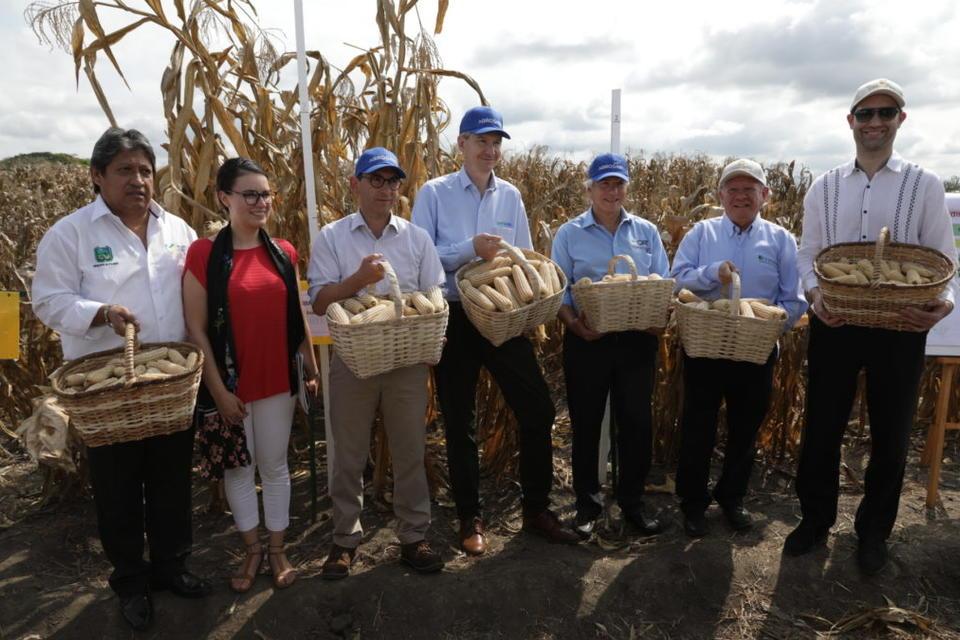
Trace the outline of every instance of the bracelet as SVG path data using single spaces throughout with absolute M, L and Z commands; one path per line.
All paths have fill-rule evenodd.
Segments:
M 109 315 L 110 305 L 106 305 L 103 308 L 102 316 L 103 315 L 104 324 L 108 326 L 112 326 L 109 319 Z

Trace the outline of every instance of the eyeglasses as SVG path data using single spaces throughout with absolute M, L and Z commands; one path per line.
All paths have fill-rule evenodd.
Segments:
M 371 186 L 375 189 L 382 188 L 386 183 L 390 190 L 398 190 L 403 179 L 399 176 L 393 176 L 389 178 L 385 178 L 380 175 L 375 173 L 365 174 L 360 179 L 367 178 Z
M 900 113 L 900 109 L 895 107 L 885 107 L 881 108 L 866 108 L 858 109 L 852 113 L 858 123 L 866 123 L 872 120 L 874 115 L 878 115 L 882 121 L 889 121 L 893 119 Z
M 261 198 L 265 204 L 271 203 L 276 194 L 272 191 L 264 191 L 260 192 L 256 191 L 245 191 L 241 192 L 227 191 L 224 193 L 241 195 L 246 204 L 250 206 L 255 206 Z

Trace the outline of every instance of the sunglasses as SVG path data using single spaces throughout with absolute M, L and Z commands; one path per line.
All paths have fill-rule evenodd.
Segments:
M 259 200 L 263 200 L 265 204 L 271 203 L 276 194 L 272 191 L 266 191 L 260 192 L 251 190 L 251 191 L 236 192 L 234 191 L 227 191 L 224 193 L 232 194 L 236 194 L 241 196 L 246 204 L 250 206 L 255 206 Z
M 400 176 L 394 176 L 389 178 L 385 178 L 377 174 L 373 173 L 371 174 L 364 174 L 361 179 L 366 178 L 374 189 L 381 189 L 386 183 L 391 191 L 399 189 L 402 179 Z
M 900 109 L 895 107 L 884 107 L 882 108 L 864 108 L 855 110 L 853 114 L 857 122 L 862 123 L 870 122 L 873 118 L 877 114 L 882 121 L 889 121 L 893 119 L 900 113 Z

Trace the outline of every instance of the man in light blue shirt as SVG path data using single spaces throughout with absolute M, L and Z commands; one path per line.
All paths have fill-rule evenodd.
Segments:
M 573 437 L 573 484 L 577 498 L 576 531 L 587 538 L 602 511 L 598 473 L 598 460 L 602 421 L 608 395 L 616 426 L 614 430 L 617 456 L 620 463 L 615 496 L 624 518 L 642 535 L 651 535 L 662 531 L 662 522 L 645 514 L 643 501 L 645 482 L 650 468 L 652 452 L 652 427 L 651 404 L 659 342 L 658 336 L 650 332 L 637 330 L 600 333 L 591 328 L 591 319 L 576 309 L 568 286 L 559 316 L 566 328 L 563 345 L 563 365 Z M 571 284 L 585 277 L 598 282 L 607 272 L 609 261 L 616 255 L 627 255 L 633 260 L 640 275 L 667 275 L 668 259 L 656 227 L 648 221 L 627 212 L 624 208 L 630 169 L 625 158 L 615 154 L 600 154 L 589 165 L 587 192 L 591 205 L 588 210 L 559 227 L 552 245 L 552 258 L 563 270 Z M 616 269 L 625 272 L 629 269 L 620 261 Z
M 682 239 L 671 269 L 677 288 L 685 288 L 706 299 L 715 299 L 724 295 L 735 270 L 740 276 L 742 297 L 764 298 L 787 312 L 789 329 L 805 311 L 808 305 L 803 297 L 797 264 L 797 244 L 792 234 L 784 228 L 760 217 L 760 210 L 769 193 L 763 168 L 753 160 L 739 159 L 727 165 L 721 175 L 718 192 L 725 215 L 698 222 Z M 717 414 L 722 400 L 726 399 L 728 435 L 722 474 L 711 495 L 720 505 L 730 525 L 737 531 L 752 527 L 752 518 L 742 505 L 752 468 L 755 437 L 768 408 L 776 350 L 763 365 L 728 360 L 684 357 L 684 393 L 680 456 L 676 485 L 687 534 L 694 538 L 707 534 L 706 509 L 712 500 L 707 488 L 710 458 L 715 443 Z
M 436 371 L 437 394 L 444 420 L 450 480 L 460 522 L 460 546 L 469 555 L 481 555 L 486 549 L 479 491 L 479 457 L 475 434 L 475 393 L 480 367 L 486 367 L 497 383 L 519 422 L 520 478 L 523 493 L 524 529 L 542 536 L 553 542 L 577 543 L 578 537 L 563 526 L 549 507 L 549 494 L 552 482 L 552 452 L 551 431 L 556 412 L 528 337 L 518 336 L 497 347 L 481 336 L 466 316 L 460 303 L 454 276 L 458 268 L 477 257 L 488 260 L 496 256 L 501 238 L 517 248 L 533 248 L 526 213 L 518 190 L 492 172 L 500 159 L 502 138 L 509 138 L 498 111 L 483 105 L 467 111 L 461 121 L 457 145 L 464 158 L 462 170 L 428 181 L 418 192 L 412 214 L 412 222 L 426 230 L 436 246 L 447 278 L 446 294 L 451 306 L 444 350 Z

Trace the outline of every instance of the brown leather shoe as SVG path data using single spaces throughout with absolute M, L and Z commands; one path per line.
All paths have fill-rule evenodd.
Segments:
M 468 555 L 478 556 L 485 553 L 487 547 L 482 520 L 478 517 L 475 517 L 470 520 L 462 521 L 459 533 L 461 549 Z
M 523 530 L 540 536 L 552 543 L 567 544 L 575 544 L 579 543 L 581 538 L 572 530 L 564 526 L 556 515 L 548 509 L 545 510 L 534 516 L 524 516 L 523 525 Z
M 419 573 L 432 573 L 440 571 L 444 567 L 444 562 L 439 554 L 430 547 L 429 543 L 425 539 L 420 541 L 401 545 L 401 560 Z
M 331 580 L 342 579 L 349 575 L 350 568 L 356 552 L 356 548 L 347 548 L 334 544 L 328 556 L 321 569 L 321 574 L 323 579 Z

